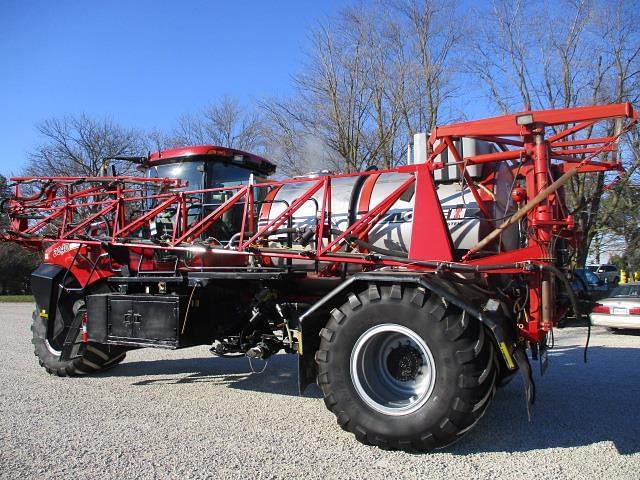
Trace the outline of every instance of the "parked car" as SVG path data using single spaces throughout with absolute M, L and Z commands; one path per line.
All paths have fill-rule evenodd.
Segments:
M 607 284 L 615 286 L 617 285 L 620 279 L 620 272 L 617 266 L 612 264 L 602 264 L 598 265 L 591 265 L 587 267 L 587 270 L 591 271 L 597 275 L 601 280 Z
M 591 325 L 602 326 L 615 329 L 619 328 L 624 329 L 640 329 L 640 282 L 632 283 L 621 285 L 612 290 L 608 297 L 601 300 L 594 306 L 590 315 Z
M 608 296 L 611 288 L 596 276 L 596 274 L 583 268 L 576 268 L 573 272 L 573 280 L 570 287 L 578 300 L 578 305 L 582 314 L 588 315 L 593 307 L 595 301 Z
M 609 291 L 608 286 L 592 272 L 585 269 L 575 269 L 572 276 L 571 287 L 573 292 L 576 297 L 580 314 L 587 316 L 589 315 L 596 301 L 607 296 Z M 575 319 L 574 313 L 570 309 L 567 319 Z
M 574 279 L 577 281 L 589 291 L 605 291 L 604 283 L 594 272 L 587 269 L 582 269 L 578 268 L 574 270 Z

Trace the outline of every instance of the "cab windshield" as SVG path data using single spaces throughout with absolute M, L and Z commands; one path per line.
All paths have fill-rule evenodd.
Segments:
M 204 162 L 200 161 L 188 161 L 190 162 L 171 163 L 150 167 L 148 176 L 152 178 L 177 178 L 189 183 L 185 190 L 197 190 L 203 188 L 204 172 Z
M 192 157 L 187 157 L 188 160 L 175 159 L 174 162 L 149 167 L 148 176 L 154 178 L 179 178 L 188 183 L 186 190 L 196 190 L 206 188 L 217 188 L 231 186 L 243 185 L 247 183 L 252 172 L 251 170 L 232 164 L 222 161 L 212 160 L 210 156 L 206 161 L 197 160 Z

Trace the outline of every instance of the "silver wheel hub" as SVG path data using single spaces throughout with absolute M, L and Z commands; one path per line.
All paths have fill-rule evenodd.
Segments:
M 45 339 L 44 342 L 47 349 L 52 355 L 57 356 L 61 356 L 61 351 L 54 348 L 51 344 L 48 339 Z
M 431 351 L 424 340 L 411 329 L 397 324 L 382 324 L 371 328 L 362 334 L 355 344 L 350 357 L 350 372 L 353 384 L 360 398 L 370 407 L 379 412 L 390 415 L 406 415 L 416 411 L 425 404 L 430 397 L 435 384 L 436 370 Z

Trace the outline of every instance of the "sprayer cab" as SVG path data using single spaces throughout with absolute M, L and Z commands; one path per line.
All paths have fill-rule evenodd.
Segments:
M 148 178 L 177 178 L 189 183 L 188 190 L 199 190 L 239 184 L 248 182 L 250 175 L 254 175 L 255 181 L 259 181 L 275 173 L 276 165 L 261 157 L 247 152 L 234 149 L 210 145 L 199 145 L 201 146 L 180 147 L 152 153 L 142 165 L 142 169 Z
M 230 198 L 232 191 L 224 188 L 263 182 L 277 170 L 274 164 L 259 156 L 239 150 L 211 145 L 201 145 L 169 149 L 150 154 L 140 169 L 150 179 L 172 178 L 180 180 L 184 185 L 183 192 L 190 192 L 191 202 L 187 209 L 187 225 L 190 225 L 206 216 Z M 235 206 L 225 213 L 216 226 L 203 232 L 200 236 L 208 236 L 222 242 L 228 242 L 241 227 L 242 219 L 242 208 Z M 166 212 L 150 222 L 151 236 L 167 236 L 172 230 L 172 212 Z M 157 203 L 152 197 L 147 203 L 148 208 L 153 208 Z M 262 195 L 259 190 L 256 195 Z

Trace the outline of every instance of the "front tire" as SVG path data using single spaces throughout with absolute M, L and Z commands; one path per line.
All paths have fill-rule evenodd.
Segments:
M 424 451 L 443 447 L 457 440 L 481 418 L 494 395 L 497 374 L 494 348 L 481 323 L 437 296 L 421 288 L 369 285 L 368 289 L 356 294 L 351 292 L 346 303 L 333 311 L 331 318 L 321 333 L 321 342 L 316 357 L 318 368 L 318 384 L 322 389 L 326 407 L 335 414 L 339 425 L 354 434 L 359 441 L 385 448 L 412 451 Z
M 32 316 L 32 342 L 34 346 L 34 353 L 40 364 L 49 374 L 63 377 L 83 375 L 98 372 L 112 367 L 120 363 L 125 358 L 126 350 L 122 347 L 104 345 L 91 342 L 75 357 L 68 360 L 61 360 L 61 353 L 62 347 L 61 338 L 65 337 L 64 331 L 59 335 L 53 335 L 48 317 L 41 317 L 36 309 Z M 57 322 L 69 325 L 72 320 L 63 318 L 62 314 L 57 311 Z M 83 303 L 75 307 L 72 315 L 82 315 L 84 311 Z M 80 330 L 77 335 L 80 336 Z

